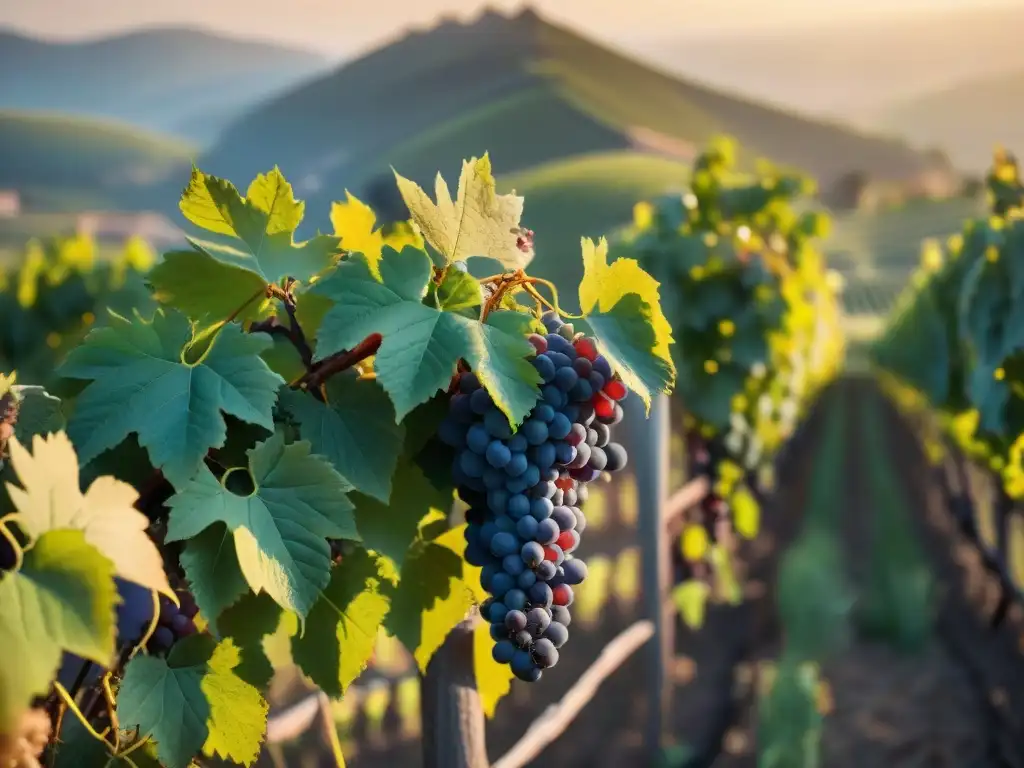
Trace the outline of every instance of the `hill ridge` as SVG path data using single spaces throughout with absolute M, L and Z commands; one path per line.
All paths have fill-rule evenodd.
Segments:
M 327 66 L 327 59 L 317 54 L 272 43 L 228 37 L 200 28 L 175 26 L 150 28 L 78 41 L 50 40 L 7 29 L 0 30 L 0 71 L 17 72 L 17 76 L 0 80 L 0 108 L 65 112 L 71 115 L 108 117 L 192 140 L 211 141 L 219 127 L 234 114 L 283 89 L 288 88 Z
M 315 77 L 257 106 L 230 124 L 203 160 L 210 171 L 234 178 L 248 178 L 276 162 L 314 198 L 358 186 L 393 165 L 409 177 L 428 182 L 436 171 L 456 167 L 461 157 L 490 150 L 498 173 L 516 172 L 569 155 L 635 148 L 636 129 L 698 146 L 717 134 L 730 133 L 757 155 L 811 172 L 825 185 L 855 169 L 884 180 L 905 181 L 933 169 L 932 160 L 897 139 L 790 113 L 777 107 L 725 95 L 595 41 L 526 7 L 509 15 L 489 8 L 468 21 L 447 17 L 431 27 L 409 30 L 404 36 Z

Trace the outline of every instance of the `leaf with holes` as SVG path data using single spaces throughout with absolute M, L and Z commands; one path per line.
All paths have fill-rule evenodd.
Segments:
M 59 372 L 66 378 L 92 380 L 79 396 L 68 430 L 83 463 L 116 446 L 134 432 L 153 463 L 176 488 L 185 484 L 198 472 L 209 449 L 222 447 L 228 437 L 223 413 L 272 431 L 277 390 L 284 380 L 270 370 L 258 355 L 272 344 L 267 336 L 246 334 L 236 325 L 225 326 L 204 358 L 193 364 L 185 361 L 185 351 L 193 339 L 189 319 L 178 313 L 158 311 L 151 322 L 112 316 L 109 326 L 91 331 L 81 346 L 71 352 Z
M 283 607 L 305 617 L 330 578 L 330 549 L 326 538 L 359 540 L 352 513 L 353 507 L 345 495 L 348 485 L 323 457 L 313 455 L 307 441 L 285 445 L 283 436 L 278 433 L 248 451 L 249 467 L 229 470 L 220 481 L 206 467 L 167 502 L 170 512 L 166 539 L 174 542 L 193 538 L 215 523 L 223 522 L 232 533 L 240 568 L 252 590 L 258 593 L 265 590 Z M 248 495 L 238 495 L 225 486 L 235 472 L 247 472 L 254 488 Z

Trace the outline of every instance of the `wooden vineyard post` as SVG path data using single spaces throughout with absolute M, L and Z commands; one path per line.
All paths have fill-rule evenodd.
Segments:
M 469 617 L 454 628 L 432 658 L 422 681 L 421 709 L 423 760 L 423 768 L 488 768 L 485 735 L 485 720 L 476 683 L 474 664 L 474 625 L 477 618 L 475 610 Z
M 485 736 L 485 718 L 476 684 L 474 657 L 474 627 L 479 618 L 478 611 L 474 608 L 466 618 L 452 629 L 441 646 L 433 655 L 421 680 L 421 723 L 423 768 L 489 768 Z M 449 515 L 449 523 L 457 521 L 459 514 L 458 504 L 454 504 Z
M 671 661 L 674 651 L 674 617 L 668 597 L 672 578 L 670 557 L 665 535 L 664 508 L 668 493 L 670 442 L 670 402 L 667 395 L 654 395 L 649 416 L 645 419 L 639 398 L 630 398 L 623 405 L 634 412 L 625 414 L 625 421 L 632 426 L 630 462 L 633 466 L 636 480 L 641 558 L 641 571 L 644 612 L 655 628 L 647 650 L 646 688 L 648 704 L 645 745 L 649 760 L 657 759 L 662 746 L 671 691 L 670 677 Z

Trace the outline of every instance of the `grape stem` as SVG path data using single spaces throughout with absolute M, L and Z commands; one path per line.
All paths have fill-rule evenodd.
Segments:
M 368 336 L 355 347 L 350 350 L 344 350 L 334 354 L 317 363 L 303 376 L 298 381 L 294 386 L 301 389 L 315 391 L 320 390 L 330 377 L 351 368 L 371 356 L 375 355 L 379 349 L 383 340 L 382 334 L 374 333 Z
M 521 288 L 543 308 L 555 312 L 561 316 L 572 319 L 581 319 L 583 315 L 573 315 L 562 310 L 559 305 L 557 287 L 552 283 L 544 279 L 528 276 L 524 270 L 520 269 L 513 272 L 507 272 L 482 278 L 479 284 L 491 288 L 491 292 L 484 304 L 481 313 L 480 322 L 485 322 L 488 316 L 500 303 L 505 294 L 517 288 Z M 545 298 L 537 289 L 538 284 L 548 288 L 552 294 L 552 301 Z
M 0 518 L 0 534 L 7 540 L 13 551 L 15 556 L 15 561 L 11 570 L 15 571 L 20 570 L 24 559 L 24 551 L 16 536 L 9 530 L 8 523 L 17 517 L 12 513 Z
M 281 301 L 289 318 L 288 326 L 283 325 L 276 316 L 251 324 L 249 332 L 263 332 L 273 336 L 281 336 L 290 342 L 296 349 L 304 366 L 308 372 L 313 366 L 313 351 L 297 318 L 296 311 L 297 305 L 293 290 L 295 283 L 294 278 L 286 278 L 284 285 L 284 289 L 274 293 Z
M 77 718 L 90 735 L 98 741 L 106 742 L 104 736 L 97 732 L 92 726 L 66 689 L 60 683 L 55 681 L 54 687 L 68 709 L 74 713 Z

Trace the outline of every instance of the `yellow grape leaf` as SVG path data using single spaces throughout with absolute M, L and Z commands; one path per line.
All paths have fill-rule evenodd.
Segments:
M 418 184 L 395 173 L 399 190 L 414 222 L 419 228 L 425 240 L 445 258 L 446 262 L 465 261 L 473 257 L 490 257 L 509 269 L 525 268 L 533 258 L 532 246 L 524 250 L 520 249 L 518 240 L 524 200 L 515 194 L 497 195 L 489 157 L 485 152 L 483 158 L 464 160 L 456 200 L 452 199 L 449 189 L 441 174 L 437 175 L 435 183 L 436 205 Z
M 707 532 L 703 525 L 699 524 L 691 524 L 684 529 L 681 542 L 681 550 L 684 558 L 689 562 L 698 562 L 703 560 L 706 556 L 710 547 L 709 538 Z
M 581 240 L 584 268 L 584 274 L 579 287 L 580 308 L 596 336 L 598 348 L 610 362 L 627 387 L 638 395 L 649 409 L 652 394 L 669 392 L 675 382 L 676 373 L 669 349 L 673 341 L 671 328 L 660 306 L 659 283 L 643 269 L 635 259 L 620 258 L 608 264 L 608 242 L 604 237 L 596 244 L 587 237 Z
M 386 244 L 399 252 L 406 244 L 423 249 L 423 238 L 411 231 L 399 231 L 386 237 L 380 228 L 375 229 L 376 215 L 370 206 L 364 203 L 346 190 L 346 202 L 333 202 L 330 214 L 335 236 L 340 238 L 342 247 L 345 251 L 362 253 L 366 258 L 370 268 L 376 278 L 380 278 L 379 265 L 383 248 Z
M 8 493 L 17 511 L 17 522 L 34 541 L 48 531 L 64 529 L 82 530 L 87 542 L 113 563 L 116 575 L 126 580 L 163 593 L 177 600 L 164 571 L 162 557 L 146 531 L 149 525 L 148 518 L 133 507 L 139 496 L 133 486 L 109 476 L 98 477 L 84 494 L 80 491 L 78 458 L 71 442 L 63 431 L 45 436 L 33 436 L 31 453 L 13 437 L 10 442 L 10 463 L 22 487 L 7 482 Z
M 747 487 L 741 486 L 735 490 L 730 499 L 733 515 L 734 526 L 737 532 L 746 539 L 752 539 L 758 534 L 760 519 L 760 507 L 756 499 Z
M 474 665 L 477 687 L 480 696 L 482 708 L 487 719 L 493 718 L 499 701 L 510 692 L 514 676 L 509 664 L 500 664 L 493 659 L 492 654 L 494 642 L 490 634 L 490 628 L 487 622 L 479 621 L 474 628 Z
M 691 580 L 677 586 L 672 593 L 672 597 L 681 616 L 686 625 L 692 629 L 698 629 L 703 625 L 707 603 L 710 593 L 710 586 L 703 581 Z

